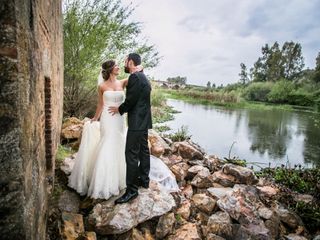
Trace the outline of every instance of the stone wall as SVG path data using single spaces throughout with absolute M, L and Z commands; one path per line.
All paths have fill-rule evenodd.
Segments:
M 61 0 L 0 0 L 0 149 L 0 239 L 45 239 L 48 202 L 48 195 L 52 190 L 54 178 L 54 161 L 59 139 L 62 118 L 63 90 L 63 48 Z

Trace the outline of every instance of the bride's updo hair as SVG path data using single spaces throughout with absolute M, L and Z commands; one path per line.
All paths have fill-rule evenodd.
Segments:
M 109 79 L 111 73 L 115 65 L 115 61 L 113 60 L 109 60 L 105 62 L 102 65 L 102 76 L 105 81 Z

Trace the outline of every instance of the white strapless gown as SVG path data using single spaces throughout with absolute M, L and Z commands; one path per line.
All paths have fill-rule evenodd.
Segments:
M 88 121 L 84 124 L 80 146 L 76 157 L 74 166 L 68 180 L 68 186 L 76 190 L 81 195 L 87 195 L 93 198 L 107 199 L 115 195 L 119 195 L 120 191 L 126 187 L 126 173 L 125 152 L 126 128 L 124 116 L 119 114 L 111 115 L 108 111 L 108 106 L 119 106 L 124 100 L 124 91 L 105 91 L 103 94 L 104 106 L 99 122 L 96 121 L 91 123 Z M 163 163 L 161 159 L 151 156 L 150 159 L 150 179 L 158 182 L 167 190 L 171 192 L 179 191 L 179 189 L 174 176 L 167 166 Z

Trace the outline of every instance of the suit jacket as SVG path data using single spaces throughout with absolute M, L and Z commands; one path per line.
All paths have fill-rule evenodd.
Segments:
M 126 111 L 128 114 L 128 130 L 136 130 L 134 131 L 143 130 L 147 130 L 152 128 L 151 104 L 150 97 L 151 91 L 151 87 L 150 83 L 143 72 L 135 72 L 129 76 L 126 93 L 126 98 L 124 102 L 119 106 L 119 112 L 122 116 Z

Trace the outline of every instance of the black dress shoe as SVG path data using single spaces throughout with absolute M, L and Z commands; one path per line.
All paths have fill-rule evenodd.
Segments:
M 115 199 L 115 204 L 120 204 L 128 202 L 134 199 L 138 196 L 138 192 L 129 191 L 127 192 L 121 197 L 116 200 Z

